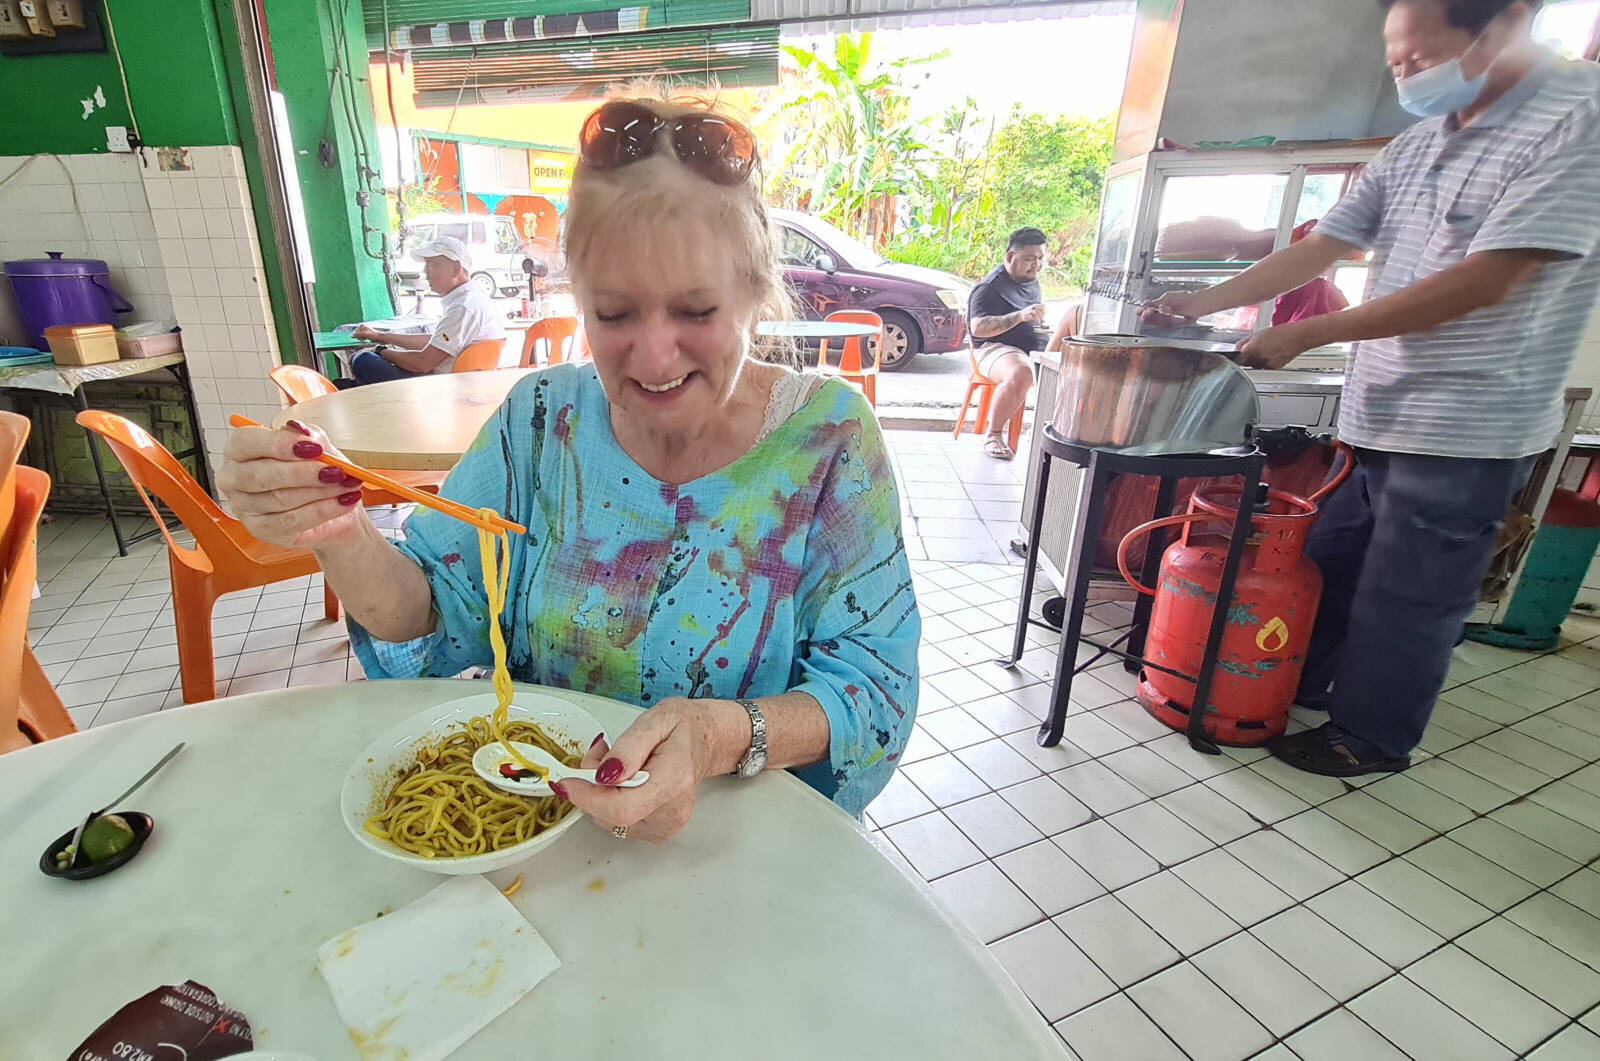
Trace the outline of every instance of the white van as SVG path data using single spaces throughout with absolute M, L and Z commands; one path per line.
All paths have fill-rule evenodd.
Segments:
M 394 265 L 401 292 L 424 293 L 428 286 L 422 274 L 422 262 L 413 254 L 416 247 L 441 237 L 454 237 L 468 245 L 471 258 L 469 270 L 473 281 L 492 297 L 502 293 L 513 295 L 526 290 L 527 278 L 522 266 L 525 257 L 545 258 L 538 247 L 530 245 L 525 247 L 510 219 L 493 214 L 423 214 L 408 219 L 403 230 L 404 253 L 397 255 Z

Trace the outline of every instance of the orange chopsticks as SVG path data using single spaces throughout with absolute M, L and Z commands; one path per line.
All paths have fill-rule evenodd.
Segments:
M 339 469 L 367 485 L 383 490 L 475 526 L 492 531 L 504 531 L 525 534 L 526 528 L 496 515 L 486 521 L 478 511 L 456 502 L 418 490 L 324 452 L 315 459 L 322 463 Z M 228 422 L 235 427 L 263 427 L 259 422 L 239 414 L 233 414 Z

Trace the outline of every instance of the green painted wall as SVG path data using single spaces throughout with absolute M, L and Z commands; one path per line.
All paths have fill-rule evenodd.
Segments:
M 358 163 L 362 140 L 370 150 L 369 166 L 378 169 L 378 143 L 366 74 L 367 60 L 362 4 L 353 0 L 263 0 L 277 83 L 288 107 L 295 170 L 299 180 L 316 277 L 314 288 L 318 324 L 326 331 L 342 323 L 386 316 L 393 312 L 382 270 L 380 233 L 388 231 L 383 193 L 370 189 Z M 353 104 L 348 109 L 342 92 L 329 101 L 336 65 L 342 78 L 352 78 Z M 317 148 L 326 135 L 333 148 L 332 165 L 322 163 Z M 341 23 L 335 10 L 342 5 L 346 16 Z M 364 207 L 357 201 L 364 190 L 368 201 Z
M 144 142 L 154 145 L 208 146 L 238 142 L 235 121 L 229 102 L 213 0 L 105 0 L 113 18 L 135 112 Z M 30 56 L 0 56 L 0 101 L 4 101 L 6 119 L 0 123 L 0 155 L 105 152 L 107 125 L 131 125 L 115 55 L 106 53 Z M 85 119 L 81 100 L 93 96 L 98 86 L 108 103 Z
M 371 193 L 367 208 L 358 206 L 357 137 L 337 102 L 331 131 L 336 153 L 332 168 L 319 164 L 316 147 L 322 135 L 335 56 L 346 53 L 341 69 L 355 75 L 355 129 L 365 134 L 376 167 L 377 141 L 366 78 L 365 38 L 361 0 L 296 0 L 264 0 L 279 87 L 286 97 L 295 145 L 294 162 L 304 200 L 318 282 L 314 289 L 318 318 L 325 326 L 392 313 L 380 261 L 362 250 L 362 219 L 379 232 L 388 228 L 382 194 Z M 294 347 L 277 245 L 273 241 L 261 160 L 253 130 L 231 0 L 103 0 L 112 16 L 140 134 L 152 146 L 240 145 L 243 152 L 281 349 L 292 360 Z M 106 151 L 105 126 L 131 124 L 115 56 L 110 53 L 0 58 L 0 155 L 93 153 Z M 100 87 L 108 103 L 85 120 L 81 101 Z M 335 8 L 343 6 L 348 16 L 337 34 Z M 381 249 L 376 234 L 366 241 L 374 255 Z
M 265 170 L 251 115 L 248 90 L 243 71 L 241 48 L 228 0 L 213 0 L 222 62 L 222 75 L 226 79 L 238 142 L 241 146 L 247 183 L 249 187 L 269 298 L 273 311 L 275 332 L 278 340 L 280 356 L 285 362 L 292 363 L 296 360 L 296 345 L 288 305 L 289 293 L 282 274 L 281 249 L 271 235 L 273 229 L 264 175 Z

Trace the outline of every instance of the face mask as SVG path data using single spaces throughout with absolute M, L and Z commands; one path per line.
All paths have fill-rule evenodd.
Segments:
M 1464 109 L 1477 99 L 1488 81 L 1489 68 L 1473 79 L 1464 78 L 1460 56 L 1396 81 L 1398 101 L 1404 110 L 1421 117 L 1444 116 Z M 1476 38 L 1467 50 L 1471 50 L 1479 43 Z

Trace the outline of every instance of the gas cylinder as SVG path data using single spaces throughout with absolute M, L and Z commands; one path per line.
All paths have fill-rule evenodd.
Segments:
M 1302 550 L 1318 512 L 1315 501 L 1339 485 L 1351 469 L 1347 453 L 1343 472 L 1310 499 L 1265 487 L 1251 517 L 1251 530 L 1237 574 L 1202 724 L 1209 738 L 1218 743 L 1239 746 L 1259 745 L 1283 734 L 1305 660 L 1322 586 L 1322 574 Z M 1117 560 L 1125 579 L 1142 593 L 1151 593 L 1129 571 L 1127 555 L 1132 541 L 1163 527 L 1183 525 L 1182 535 L 1163 553 L 1143 655 L 1145 662 L 1190 676 L 1186 679 L 1148 665 L 1141 671 L 1136 697 L 1149 713 L 1174 729 L 1185 731 L 1212 621 L 1240 494 L 1208 487 L 1193 494 L 1187 514 L 1158 519 L 1134 529 L 1120 543 Z

